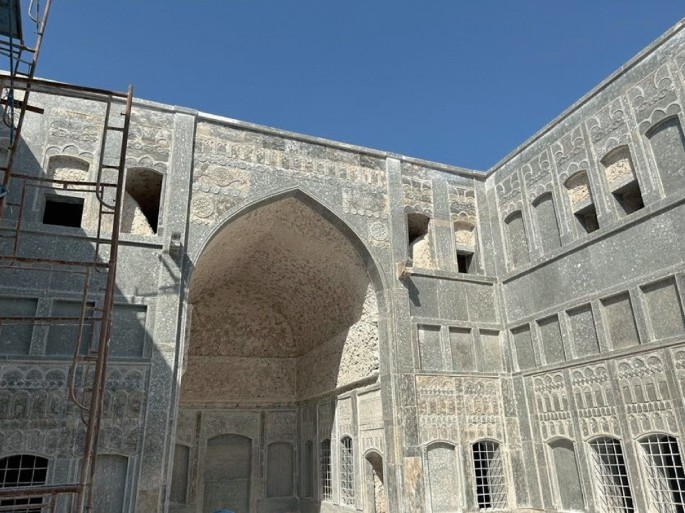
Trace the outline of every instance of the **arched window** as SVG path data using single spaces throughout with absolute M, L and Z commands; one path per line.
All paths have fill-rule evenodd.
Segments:
M 321 473 L 320 477 L 321 493 L 321 501 L 331 501 L 332 497 L 332 487 L 331 464 L 331 444 L 330 439 L 325 439 L 320 444 L 320 452 L 319 456 Z
M 635 173 L 632 158 L 628 146 L 621 146 L 614 149 L 602 158 L 601 163 L 603 164 L 609 188 L 613 196 L 618 214 L 622 216 L 630 214 L 644 207 L 640 188 Z
M 529 261 L 528 246 L 522 213 L 520 210 L 512 213 L 505 219 L 508 247 L 512 268 L 516 268 L 528 262 Z
M 124 202 L 122 216 L 122 232 L 143 235 L 152 235 L 157 233 L 163 175 L 153 170 L 145 168 L 132 168 L 127 170 Z
M 40 485 L 44 485 L 47 479 L 48 459 L 28 454 L 22 454 L 7 457 L 0 459 L 0 487 L 4 488 L 25 487 Z M 35 504 L 41 504 L 44 500 L 40 497 L 33 497 L 31 498 L 5 499 L 0 501 L 0 510 L 9 511 L 9 506 L 25 506 Z M 22 507 L 13 511 L 24 513 L 41 513 L 41 508 Z
M 433 258 L 431 245 L 430 223 L 431 219 L 426 215 L 418 213 L 407 213 L 408 243 L 408 256 L 412 261 L 412 265 L 416 267 L 430 268 L 433 267 L 432 260 Z
M 558 439 L 550 442 L 549 446 L 551 450 L 557 483 L 557 488 L 558 496 L 561 508 L 565 510 L 583 510 L 585 506 L 583 496 L 573 442 L 565 439 Z
M 476 234 L 476 228 L 471 222 L 461 220 L 455 222 L 453 227 L 457 258 L 458 272 L 465 273 L 474 273 L 477 266 L 475 254 L 477 245 Z
M 595 483 L 600 511 L 604 513 L 632 513 L 634 509 L 632 494 L 629 483 L 621 442 L 611 437 L 602 437 L 592 440 L 590 444 L 595 474 Z
M 683 178 L 685 171 L 685 138 L 678 116 L 673 116 L 660 122 L 650 129 L 646 135 L 650 142 L 660 177 L 666 194 L 682 189 L 685 185 Z
M 365 457 L 368 480 L 367 485 L 367 510 L 371 513 L 387 513 L 387 504 L 384 487 L 384 482 L 383 459 L 381 455 L 375 452 L 370 452 Z
M 354 461 L 353 452 L 353 446 L 351 437 L 346 436 L 341 439 L 340 452 L 340 480 L 341 500 L 343 504 L 353 506 L 355 502 Z
M 499 443 L 491 440 L 483 440 L 475 443 L 472 448 L 476 490 L 476 498 L 479 509 L 483 510 L 488 509 L 502 509 L 506 508 L 507 503 L 504 467 Z
M 551 193 L 546 193 L 534 200 L 533 204 L 538 231 L 544 252 L 546 253 L 560 247 L 561 246 L 559 230 L 557 219 L 555 211 L 553 198 Z
M 586 171 L 579 171 L 569 178 L 564 184 L 568 195 L 570 204 L 578 226 L 584 233 L 590 233 L 598 229 L 599 226 L 596 209 L 594 204 L 588 176 Z
M 664 434 L 654 434 L 643 438 L 639 441 L 642 449 L 642 453 L 649 484 L 649 499 L 655 509 L 659 513 L 680 513 L 685 511 L 685 473 L 678 444 L 674 437 Z
M 46 193 L 44 199 L 42 222 L 46 224 L 78 228 L 82 226 L 85 199 L 84 194 L 74 191 L 75 186 L 57 182 L 54 186 L 55 193 Z M 48 175 L 51 179 L 69 182 L 84 182 L 89 180 L 89 163 L 82 159 L 66 155 L 55 155 L 49 158 L 48 167 Z

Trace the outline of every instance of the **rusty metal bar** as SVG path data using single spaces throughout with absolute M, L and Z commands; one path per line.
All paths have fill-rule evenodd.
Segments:
M 90 407 L 90 422 L 87 429 L 83 460 L 82 477 L 85 477 L 84 484 L 85 490 L 79 494 L 79 502 L 77 511 L 89 512 L 93 510 L 93 496 L 95 477 L 95 464 L 104 397 L 108 353 L 109 349 L 111 326 L 111 318 L 114 301 L 114 292 L 116 285 L 116 267 L 118 255 L 118 243 L 123 197 L 125 173 L 125 163 L 132 105 L 133 88 L 129 85 L 124 117 L 124 122 L 119 159 L 119 169 L 117 194 L 112 231 L 112 242 L 109 261 L 109 269 L 103 307 L 102 320 L 98 349 L 98 357 L 95 367 L 94 383 Z M 104 123 L 110 123 L 107 118 Z

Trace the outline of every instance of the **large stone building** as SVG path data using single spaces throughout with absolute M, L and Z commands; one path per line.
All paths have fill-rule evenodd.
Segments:
M 126 188 L 118 262 L 113 328 L 98 459 L 96 512 L 143 512 L 210 513 L 222 507 L 237 512 L 458 512 L 478 509 L 671 513 L 684 512 L 685 354 L 685 136 L 685 21 L 677 25 L 488 172 L 479 172 L 306 136 L 147 101 L 135 101 L 127 150 Z M 76 481 L 84 432 L 77 409 L 68 396 L 75 326 L 36 323 L 2 324 L 0 340 L 0 486 Z M 76 98 L 59 85 L 45 86 L 31 100 L 43 113 L 28 111 L 18 161 L 24 173 L 62 182 L 27 192 L 22 213 L 9 206 L 2 230 L 9 233 L 21 214 L 25 253 L 72 260 L 93 250 L 98 204 L 76 187 L 94 179 L 102 143 L 104 104 L 86 95 Z M 0 316 L 70 317 L 84 305 L 98 309 L 98 295 L 82 297 L 81 280 L 53 268 L 22 274 L 7 266 L 0 269 Z M 83 344 L 97 337 L 85 326 Z

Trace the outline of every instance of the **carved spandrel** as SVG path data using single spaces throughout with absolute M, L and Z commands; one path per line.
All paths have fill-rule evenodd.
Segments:
M 501 393 L 499 381 L 496 377 L 492 379 L 480 378 L 482 379 L 464 379 L 462 393 L 458 395 L 458 407 L 459 415 L 464 417 L 463 424 L 464 428 L 463 437 L 470 442 L 483 438 L 503 439 L 504 435 L 501 402 Z
M 562 373 L 552 373 L 534 377 L 532 381 L 535 400 L 535 409 L 543 442 L 558 436 L 573 437 L 573 426 L 567 391 Z
M 452 221 L 466 221 L 476 226 L 478 221 L 477 214 L 477 210 L 475 194 L 474 190 L 449 183 L 448 188 L 449 192 L 450 212 Z
M 419 421 L 420 439 L 424 444 L 434 440 L 458 440 L 458 430 L 456 414 L 457 410 L 457 378 L 437 376 L 416 376 L 417 409 Z
M 640 131 L 644 133 L 661 120 L 679 113 L 681 109 L 678 99 L 673 78 L 667 64 L 663 64 L 654 72 L 650 74 L 632 88 L 628 90 L 627 95 L 637 121 Z
M 378 191 L 384 191 L 386 182 L 384 163 L 381 159 L 349 152 L 338 151 L 320 146 L 297 141 L 286 140 L 279 144 L 273 144 L 277 138 L 261 136 L 215 125 L 202 124 L 197 127 L 195 150 L 195 164 L 213 164 L 224 167 L 236 167 L 242 163 L 251 165 L 255 168 L 275 173 L 298 176 L 308 180 L 337 183 L 342 182 L 354 183 Z
M 617 366 L 622 398 L 625 405 L 630 430 L 632 435 L 636 436 L 651 431 L 664 431 L 672 433 L 678 433 L 676 421 L 672 412 L 673 406 L 664 371 L 664 366 L 659 354 L 649 354 L 618 360 Z
M 76 145 L 82 151 L 90 152 L 91 154 L 95 152 L 101 135 L 103 124 L 103 119 L 92 114 L 63 109 L 57 109 L 51 114 L 53 119 L 49 124 L 47 138 L 48 145 L 62 146 L 66 144 Z
M 432 183 L 430 179 L 424 179 L 414 176 L 410 176 L 402 175 L 402 184 L 405 212 L 422 214 L 428 217 L 433 217 L 433 200 Z
M 190 211 L 192 223 L 209 225 L 222 217 L 226 212 L 240 204 L 244 201 L 250 188 L 250 173 L 241 169 L 222 167 L 211 164 L 205 164 L 197 167 L 193 179 L 191 206 Z
M 570 177 L 580 171 L 588 171 L 590 167 L 587 145 L 584 137 L 582 128 L 578 126 L 551 145 L 553 158 L 556 166 L 560 181 L 563 184 Z
M 532 159 L 522 167 L 521 171 L 528 195 L 532 201 L 541 195 L 552 190 L 554 186 L 554 181 L 552 175 L 552 165 L 549 150 L 545 150 L 540 154 Z
M 523 204 L 521 191 L 518 173 L 512 173 L 496 185 L 496 190 L 499 208 L 503 218 L 507 218 L 510 214 L 523 208 Z
M 600 160 L 610 151 L 620 146 L 630 144 L 630 135 L 627 120 L 626 110 L 620 98 L 617 98 L 608 105 L 601 109 L 594 115 L 589 117 L 585 123 L 596 154 Z
M 358 409 L 359 425 L 361 430 L 377 429 L 383 427 L 383 414 L 380 391 L 373 391 L 359 396 L 358 401 Z
M 620 427 L 618 422 L 616 404 L 612 389 L 609 375 L 605 365 L 596 365 L 572 370 L 571 375 L 575 405 L 579 419 L 583 437 L 601 434 L 611 434 L 615 436 L 620 436 Z
M 159 119 L 159 114 L 148 111 L 134 109 L 131 118 L 131 123 L 127 146 L 127 155 L 129 158 L 138 159 L 145 157 L 153 162 L 164 163 L 168 163 L 170 156 L 170 152 L 173 134 L 172 130 L 168 127 L 172 125 L 171 116 L 165 116 Z

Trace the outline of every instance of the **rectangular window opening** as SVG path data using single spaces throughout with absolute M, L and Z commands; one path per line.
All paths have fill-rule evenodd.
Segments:
M 599 224 L 596 211 L 594 204 L 591 203 L 583 209 L 576 212 L 574 214 L 578 222 L 580 227 L 587 233 L 591 233 L 599 229 Z
M 472 268 L 473 260 L 473 252 L 465 251 L 457 251 L 457 258 L 458 272 L 463 273 L 473 273 L 473 266 Z
M 633 181 L 628 184 L 613 192 L 612 193 L 618 207 L 619 214 L 624 215 L 628 215 L 640 209 L 644 208 L 644 204 L 639 186 L 636 181 Z
M 45 224 L 62 226 L 80 228 L 82 219 L 84 207 L 84 202 L 83 198 L 68 196 L 61 196 L 51 195 L 45 197 L 45 204 L 42 223 Z

